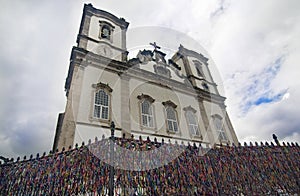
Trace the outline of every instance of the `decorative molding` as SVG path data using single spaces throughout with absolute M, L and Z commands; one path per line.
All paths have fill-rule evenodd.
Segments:
M 145 99 L 151 102 L 152 103 L 154 103 L 155 99 L 154 100 L 151 96 L 144 94 L 140 94 L 142 95 L 138 95 L 137 97 L 140 101 L 141 100 Z
M 224 118 L 222 116 L 218 114 L 215 114 L 210 116 L 214 119 L 217 118 L 221 120 Z
M 117 25 L 121 27 L 121 29 L 127 29 L 129 24 L 124 18 L 119 18 L 112 14 L 103 10 L 98 9 L 94 8 L 92 4 L 85 4 L 84 7 L 83 16 L 84 14 L 89 15 L 93 15 L 107 19 L 113 22 Z
M 96 84 L 92 84 L 92 87 L 98 89 L 105 89 L 109 91 L 110 93 L 114 90 L 107 84 L 105 84 L 100 82 Z
M 166 101 L 161 103 L 165 106 L 165 107 L 170 106 L 174 108 L 178 107 L 177 106 L 175 103 L 170 100 Z
M 153 64 L 154 72 L 158 75 L 163 76 L 169 78 L 170 80 L 171 76 L 171 73 L 169 69 L 168 69 L 164 66 L 158 65 L 160 64 L 155 64 L 154 66 Z
M 181 67 L 177 64 L 171 59 L 169 59 L 168 62 L 169 64 L 176 68 L 176 69 L 181 70 Z
M 137 59 L 139 59 L 139 62 L 143 64 L 147 64 L 149 61 L 153 61 L 153 52 L 149 50 L 145 50 L 145 48 L 142 52 L 141 49 L 137 55 Z
M 209 59 L 205 57 L 205 56 L 200 53 L 195 52 L 195 51 L 184 48 L 184 46 L 180 45 L 179 49 L 178 53 L 179 51 L 179 55 L 194 57 L 198 59 L 207 65 L 209 64 L 207 63 Z
M 188 106 L 183 108 L 183 109 L 185 112 L 189 111 L 193 111 L 191 112 L 195 113 L 198 111 L 196 110 L 192 107 L 191 106 L 191 105 Z

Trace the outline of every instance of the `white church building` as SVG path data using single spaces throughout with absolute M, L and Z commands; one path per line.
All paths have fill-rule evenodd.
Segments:
M 184 47 L 184 43 L 176 43 L 178 46 L 168 60 L 167 55 L 156 39 L 152 41 L 147 49 L 137 50 L 134 58 L 129 58 L 126 39 L 129 24 L 124 18 L 119 18 L 108 12 L 95 8 L 90 4 L 86 4 L 84 8 L 76 45 L 72 49 L 68 74 L 65 85 L 67 100 L 65 111 L 59 115 L 53 149 L 60 149 L 64 147 L 73 146 L 77 143 L 86 142 L 90 139 L 110 136 L 110 125 L 113 120 L 116 127 L 115 133 L 116 137 L 130 136 L 154 139 L 155 137 L 160 141 L 163 137 L 165 141 L 192 142 L 208 145 L 238 143 L 237 137 L 226 110 L 225 97 L 220 95 L 210 69 L 211 60 L 200 51 L 194 51 Z

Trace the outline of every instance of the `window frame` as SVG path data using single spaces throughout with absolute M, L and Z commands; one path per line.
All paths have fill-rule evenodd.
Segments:
M 227 141 L 225 142 L 229 141 L 228 136 L 225 129 L 224 128 L 224 121 L 222 117 L 223 116 L 221 116 L 217 114 L 216 114 L 212 116 L 213 118 L 213 122 L 217 135 L 219 141 Z M 218 126 L 217 124 L 218 121 Z
M 176 109 L 177 107 L 177 105 L 171 101 L 169 100 L 170 101 L 162 102 L 162 103 L 164 106 L 165 117 L 166 131 L 170 133 L 176 134 L 180 134 L 181 133 L 180 128 L 178 117 L 178 113 Z M 172 109 L 172 110 L 174 113 L 175 120 L 173 119 L 169 119 L 168 114 L 167 108 L 168 110 L 168 108 Z M 170 121 L 172 126 L 172 130 L 170 130 L 169 125 L 169 121 Z M 176 123 L 177 129 L 177 131 L 175 131 L 174 124 L 175 123 Z
M 109 122 L 111 121 L 112 107 L 111 109 L 112 95 L 112 91 L 113 91 L 109 86 L 108 84 L 104 84 L 100 82 L 101 83 L 95 84 L 93 84 L 92 87 L 94 88 L 93 93 L 92 104 L 92 108 L 91 119 L 94 120 L 102 122 Z M 107 96 L 107 106 L 105 105 L 100 104 L 96 104 L 96 95 L 101 91 L 103 91 Z M 103 118 L 103 108 L 107 108 L 107 118 Z M 96 107 L 99 107 L 100 105 L 100 116 L 98 117 L 95 112 L 96 112 Z
M 196 113 L 197 111 L 193 108 L 190 106 L 186 107 L 182 109 L 185 111 L 185 116 L 189 133 L 192 137 L 200 137 L 202 140 L 202 136 L 201 131 L 199 125 L 199 124 Z M 191 123 L 189 118 L 188 116 L 189 112 L 192 116 L 192 117 L 195 122 L 195 124 L 193 124 Z M 197 131 L 196 132 L 191 130 L 191 125 L 193 128 L 193 130 L 195 130 L 194 128 L 197 127 Z
M 138 106 L 139 104 L 139 113 L 140 125 L 141 129 L 148 129 L 152 130 L 156 129 L 155 109 L 154 105 L 155 99 L 148 95 L 143 94 L 136 97 L 139 99 Z M 148 102 L 151 109 L 152 115 L 147 114 L 143 114 L 143 105 L 142 105 L 145 101 Z M 144 125 L 143 120 L 143 116 L 146 116 L 147 118 L 147 125 Z M 152 118 L 152 126 L 148 126 L 149 124 L 149 119 L 148 117 Z
M 100 40 L 107 40 L 111 42 L 112 44 L 113 40 L 113 32 L 115 27 L 111 24 L 105 21 L 99 21 L 100 28 L 99 32 L 99 36 L 98 36 Z M 109 36 L 105 37 L 103 37 L 103 29 L 108 29 L 109 33 Z

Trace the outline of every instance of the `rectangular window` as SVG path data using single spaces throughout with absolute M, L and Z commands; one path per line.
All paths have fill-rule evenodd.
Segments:
M 179 131 L 178 129 L 178 125 L 176 115 L 175 109 L 169 106 L 166 108 L 167 118 L 167 125 L 168 131 L 174 132 L 178 132 Z
M 222 119 L 216 118 L 214 120 L 216 129 L 217 131 L 219 140 L 227 140 L 227 137 L 225 132 L 223 128 L 223 126 Z
M 195 114 L 194 115 L 193 111 L 187 111 L 186 116 L 188 124 L 189 130 L 192 135 L 196 135 L 198 136 L 200 135 L 198 125 Z
M 153 108 L 152 104 L 148 101 L 148 100 L 144 100 L 141 104 L 141 116 L 142 124 L 144 127 L 148 127 L 153 128 L 154 126 Z
M 109 95 L 102 89 L 101 89 L 95 93 L 94 113 L 94 115 L 95 118 L 104 119 L 109 119 Z

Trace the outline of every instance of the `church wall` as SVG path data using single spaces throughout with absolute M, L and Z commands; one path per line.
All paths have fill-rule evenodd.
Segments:
M 116 28 L 114 28 L 112 36 L 113 36 L 112 40 L 112 44 L 120 48 L 121 48 L 122 40 L 121 28 L 116 24 L 115 24 L 111 21 L 104 18 L 101 18 L 96 16 L 92 16 L 91 18 L 89 32 L 89 37 L 98 41 L 100 41 L 99 37 L 100 29 L 99 21 L 104 21 L 109 23 L 113 25 Z M 109 41 L 106 42 L 110 43 Z
M 122 31 L 120 27 L 108 20 L 94 16 L 92 16 L 90 22 L 89 32 L 88 36 L 95 41 L 89 40 L 87 42 L 87 50 L 100 55 L 117 60 L 121 61 L 122 59 L 122 54 L 121 56 L 122 50 Z M 105 39 L 101 39 L 99 38 L 100 30 L 99 20 L 104 21 L 110 23 L 115 27 L 113 32 L 112 35 L 112 41 L 110 41 Z
M 192 139 L 189 132 L 185 115 L 183 108 L 190 106 L 196 110 L 200 107 L 195 97 L 180 92 L 176 92 L 172 90 L 165 87 L 159 86 L 151 83 L 143 82 L 137 79 L 131 78 L 129 82 L 130 86 L 130 102 L 131 124 L 131 129 L 136 132 L 140 131 L 145 133 L 154 134 L 161 134 L 169 136 L 180 137 L 184 139 Z M 154 108 L 155 127 L 154 129 L 142 127 L 141 125 L 140 112 L 140 101 L 137 97 L 142 94 L 150 96 L 155 100 L 153 104 Z M 169 100 L 176 104 L 177 106 L 176 108 L 178 121 L 180 129 L 180 135 L 175 135 L 174 133 L 170 133 L 166 132 L 166 121 L 165 108 L 162 102 L 168 101 Z M 205 129 L 204 124 L 199 112 L 197 110 L 196 115 L 201 133 L 204 135 L 205 133 Z
M 198 59 L 194 57 L 188 57 L 189 62 L 190 66 L 190 68 L 194 76 L 199 77 L 197 73 L 196 67 L 193 61 L 199 61 L 201 63 L 204 76 L 204 80 L 200 80 L 196 79 L 195 78 L 196 86 L 202 89 L 204 89 L 203 85 L 201 84 L 206 81 L 207 81 L 206 84 L 208 85 L 210 93 L 218 94 L 218 92 L 215 86 L 210 83 L 214 83 L 214 82 L 209 72 L 208 67 L 207 65 L 206 65 Z
M 231 135 L 231 133 L 228 125 L 227 124 L 225 119 L 226 115 L 218 104 L 213 103 L 206 101 L 204 101 L 204 106 L 207 113 L 209 119 L 210 129 L 211 129 L 213 134 L 214 139 L 213 143 L 214 142 L 220 143 L 219 142 L 217 138 L 218 138 L 218 133 L 214 124 L 213 119 L 213 115 L 218 115 L 222 117 L 223 124 L 223 128 L 230 143 L 235 142 L 235 141 Z
M 173 80 L 183 83 L 184 83 L 184 78 L 178 76 L 184 76 L 186 77 L 182 71 L 177 69 L 173 67 L 171 68 L 172 65 L 168 66 L 166 66 L 167 68 L 170 72 L 170 77 L 171 75 L 170 79 Z M 138 67 L 143 70 L 150 72 L 156 75 L 154 67 L 157 64 L 153 61 L 152 61 L 150 62 L 149 62 L 145 64 L 140 63 Z
M 83 124 L 77 124 L 75 131 L 74 143 L 73 145 L 74 147 L 77 142 L 79 145 L 80 146 L 83 141 L 88 144 L 88 140 L 91 139 L 92 143 L 94 141 L 95 137 L 97 137 L 99 141 L 101 139 L 104 134 L 105 138 L 109 138 L 111 135 L 111 133 L 110 128 L 106 128 L 102 127 L 89 125 Z M 115 136 L 118 137 L 122 137 L 122 134 L 120 130 L 115 130 Z
M 187 75 L 183 62 L 182 58 L 181 60 L 180 58 L 177 62 L 176 60 L 176 64 L 181 68 L 180 72 L 185 76 Z
M 84 87 L 81 93 L 81 99 L 79 108 L 77 121 L 80 122 L 89 123 L 94 124 L 109 125 L 109 122 L 102 122 L 97 119 L 93 118 L 94 95 L 96 88 L 91 86 L 100 82 L 109 85 L 113 90 L 111 94 L 111 108 L 110 112 L 111 120 L 115 121 L 116 126 L 120 127 L 121 117 L 120 106 L 121 108 L 120 91 L 121 93 L 120 86 L 120 79 L 118 75 L 114 73 L 107 71 L 103 71 L 103 69 L 99 69 L 93 66 L 89 66 L 85 68 L 83 79 L 83 85 Z

